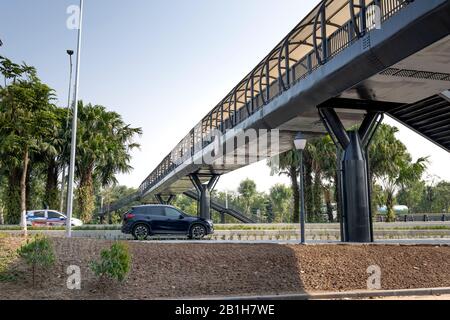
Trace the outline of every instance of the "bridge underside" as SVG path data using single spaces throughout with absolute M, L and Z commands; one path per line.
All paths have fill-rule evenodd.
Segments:
M 450 35 L 410 56 L 369 78 L 346 90 L 334 98 L 330 99 L 345 127 L 350 128 L 361 123 L 367 111 L 379 111 L 386 112 L 391 116 L 445 149 L 450 151 L 449 144 L 450 131 L 446 129 L 445 125 L 450 125 L 448 121 L 443 123 L 442 134 L 438 136 L 426 135 L 419 126 L 409 125 L 407 118 L 408 108 L 430 98 L 435 97 L 430 103 L 436 102 L 438 107 L 442 105 L 439 113 L 444 120 L 450 120 L 448 100 L 438 95 L 450 89 Z M 216 163 L 207 166 L 203 165 L 187 164 L 183 169 L 179 171 L 172 183 L 166 183 L 151 191 L 152 195 L 157 193 L 166 195 L 182 193 L 193 188 L 189 175 L 197 171 L 205 183 L 211 174 L 225 174 L 258 161 L 257 154 L 252 154 L 248 145 L 245 154 L 247 158 L 244 164 L 223 165 L 220 158 Z M 328 133 L 323 125 L 316 106 L 300 103 L 296 109 L 298 115 L 272 129 L 280 129 L 280 153 L 293 149 L 293 139 L 296 133 L 300 131 L 305 133 L 310 137 L 318 136 Z

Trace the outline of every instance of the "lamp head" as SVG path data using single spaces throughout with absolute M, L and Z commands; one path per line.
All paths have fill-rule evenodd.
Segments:
M 68 50 L 66 51 L 69 56 L 72 56 L 74 53 L 74 51 L 72 50 Z
M 294 144 L 296 149 L 299 150 L 303 150 L 306 148 L 307 140 L 305 136 L 300 132 L 298 132 L 295 137 L 294 140 Z

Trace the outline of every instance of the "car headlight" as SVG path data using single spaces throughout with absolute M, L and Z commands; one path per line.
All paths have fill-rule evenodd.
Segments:
M 207 220 L 207 223 L 210 224 L 208 225 L 212 227 L 213 225 L 213 221 L 211 220 Z

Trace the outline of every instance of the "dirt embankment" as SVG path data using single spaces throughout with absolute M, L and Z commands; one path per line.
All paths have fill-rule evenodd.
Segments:
M 89 261 L 99 258 L 99 252 L 110 245 L 111 241 L 53 238 L 57 259 L 55 267 L 40 273 L 37 289 L 31 289 L 31 277 L 26 266 L 11 254 L 20 244 L 20 238 L 2 238 L 0 242 L 0 259 L 3 265 L 3 274 L 10 272 L 14 277 L 6 281 L 0 277 L 0 299 L 141 299 L 236 295 L 259 295 L 324 291 L 341 291 L 367 288 L 367 268 L 372 265 L 380 266 L 382 289 L 398 289 L 432 287 L 450 287 L 450 247 L 416 246 L 371 246 L 325 245 L 309 246 L 257 244 L 174 244 L 129 242 L 133 263 L 132 270 L 123 284 L 111 284 L 104 288 L 99 288 L 95 278 L 89 269 Z M 67 290 L 66 283 L 67 279 L 66 268 L 70 265 L 79 265 L 82 271 L 82 290 Z

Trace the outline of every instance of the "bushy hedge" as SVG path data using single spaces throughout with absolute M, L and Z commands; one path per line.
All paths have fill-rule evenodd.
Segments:
M 46 237 L 42 236 L 36 236 L 31 240 L 27 240 L 27 242 L 18 249 L 18 254 L 32 269 L 32 275 L 33 287 L 35 286 L 35 282 L 36 274 L 39 269 L 47 268 L 54 265 L 55 260 L 55 256 L 52 244 L 50 240 Z
M 100 282 L 102 282 L 106 279 L 115 280 L 122 282 L 130 270 L 131 266 L 131 257 L 128 246 L 126 244 L 119 242 L 115 242 L 109 250 L 103 250 L 101 253 L 101 259 L 98 261 L 92 261 L 90 265 L 93 272 L 98 277 Z

